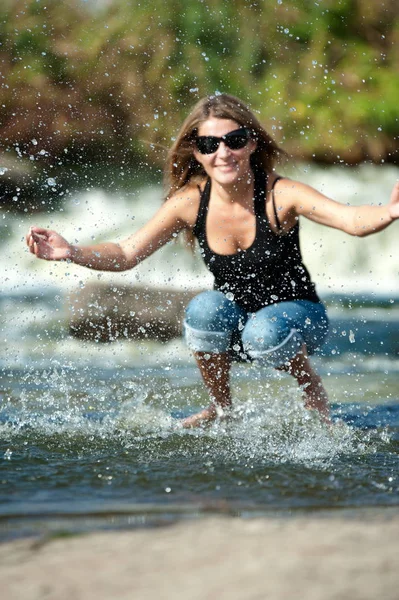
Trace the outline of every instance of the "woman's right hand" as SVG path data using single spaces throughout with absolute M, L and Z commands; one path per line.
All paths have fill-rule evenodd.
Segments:
M 39 258 L 47 260 L 64 260 L 71 258 L 72 250 L 72 246 L 61 236 L 57 232 L 43 228 L 37 227 L 31 227 L 26 237 L 26 242 L 31 253 L 36 255 Z

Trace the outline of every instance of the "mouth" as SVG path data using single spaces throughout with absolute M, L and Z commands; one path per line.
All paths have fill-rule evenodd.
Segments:
M 226 163 L 222 164 L 216 165 L 215 164 L 216 168 L 222 169 L 226 169 L 228 170 L 232 169 L 236 170 L 238 166 L 237 165 L 236 163 Z

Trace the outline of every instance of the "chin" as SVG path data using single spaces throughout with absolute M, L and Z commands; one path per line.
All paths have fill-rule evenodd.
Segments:
M 220 177 L 216 178 L 220 181 L 224 181 L 227 184 L 237 184 L 247 180 L 248 179 L 248 175 L 246 172 L 242 173 L 236 171 L 236 170 L 228 173 L 227 172 L 223 174 Z
M 222 176 L 214 177 L 213 180 L 219 184 L 222 185 L 229 186 L 237 184 L 240 180 L 240 178 L 236 176 L 238 175 L 229 176 L 225 175 L 227 176 Z
M 213 174 L 215 179 L 236 181 L 242 177 L 241 173 L 240 172 L 235 165 L 234 167 L 217 169 Z

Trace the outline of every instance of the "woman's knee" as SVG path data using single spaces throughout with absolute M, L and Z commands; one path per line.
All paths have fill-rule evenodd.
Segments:
M 248 321 L 243 331 L 242 338 L 244 349 L 252 358 L 276 367 L 280 366 L 289 361 L 300 351 L 303 345 L 304 341 L 301 333 L 290 324 L 288 320 L 282 317 L 270 316 L 255 313 Z
M 222 331 L 232 330 L 237 327 L 242 317 L 239 307 L 229 300 L 226 297 L 222 292 L 212 290 L 201 293 L 194 297 L 189 303 L 186 309 L 185 318 L 185 323 L 191 327 L 199 330 Z
M 189 348 L 196 352 L 217 353 L 227 352 L 230 347 L 234 331 L 239 328 L 240 324 L 244 318 L 245 313 L 234 303 L 227 299 L 225 295 L 217 291 L 208 291 L 200 294 L 191 300 L 186 310 L 186 316 L 184 324 L 184 330 L 186 342 Z

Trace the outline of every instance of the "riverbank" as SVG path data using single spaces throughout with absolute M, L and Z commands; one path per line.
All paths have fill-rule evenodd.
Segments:
M 127 2 L 82 2 L 78 0 L 47 5 L 29 0 L 21 11 L 19 3 L 3 0 L 2 74 L 6 83 L 0 88 L 2 111 L 0 133 L 8 155 L 44 166 L 51 195 L 63 195 L 65 190 L 54 186 L 54 171 L 61 165 L 85 166 L 99 160 L 104 165 L 111 163 L 123 174 L 128 169 L 147 171 L 150 164 L 159 169 L 183 120 L 197 101 L 205 95 L 225 92 L 238 96 L 251 106 L 263 124 L 290 155 L 327 164 L 357 164 L 364 161 L 398 163 L 398 128 L 396 99 L 398 95 L 398 12 L 394 2 L 377 4 L 370 0 L 333 4 L 326 10 L 322 3 L 300 3 L 294 0 L 272 3 L 224 2 L 181 4 L 178 11 L 174 0 L 149 5 L 136 3 L 133 11 Z
M 398 559 L 399 513 L 395 511 L 326 517 L 322 515 L 285 518 L 244 519 L 216 517 L 178 523 L 167 527 L 117 532 L 102 532 L 63 538 L 59 537 L 38 540 L 18 540 L 0 545 L 0 582 L 3 600 L 50 598 L 54 600 L 73 599 L 77 600 L 142 599 L 170 599 L 200 600 L 217 598 L 281 600 L 290 598 L 370 600 L 379 597 L 389 600 L 396 600 L 399 583 Z

